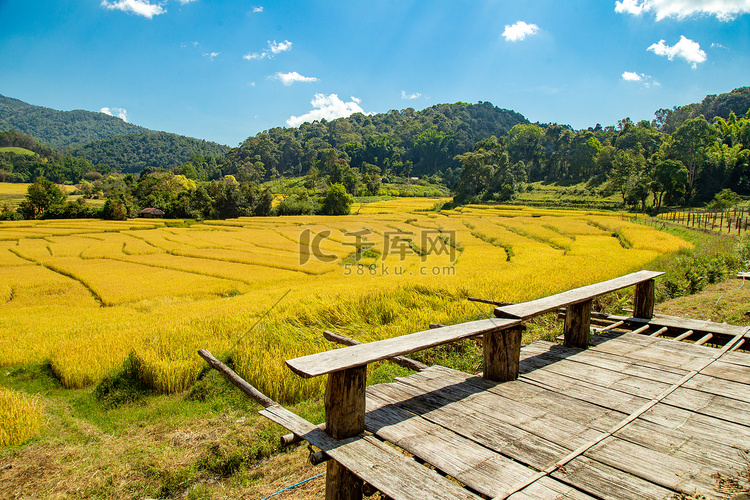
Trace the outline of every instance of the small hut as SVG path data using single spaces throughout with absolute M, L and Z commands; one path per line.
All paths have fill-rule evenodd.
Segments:
M 149 207 L 150 208 L 145 208 L 139 212 L 139 216 L 143 218 L 162 218 L 165 214 L 163 211 L 157 208 Z

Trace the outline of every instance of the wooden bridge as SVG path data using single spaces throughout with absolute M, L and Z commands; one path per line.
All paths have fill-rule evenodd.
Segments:
M 338 349 L 287 361 L 289 367 L 303 378 L 328 374 L 325 425 L 316 426 L 267 399 L 260 413 L 320 449 L 319 458 L 327 461 L 326 499 L 358 499 L 377 490 L 393 499 L 628 499 L 701 497 L 726 498 L 745 489 L 750 478 L 750 354 L 737 351 L 750 337 L 746 327 L 653 315 L 654 280 L 660 273 L 644 271 L 529 302 L 497 307 L 494 318 L 429 330 L 395 338 Z M 391 383 L 365 387 L 366 364 L 477 335 L 483 335 L 484 372 L 481 377 L 438 366 L 429 367 Z M 541 341 L 520 347 L 524 320 L 565 307 L 564 345 Z M 634 317 L 612 317 L 590 313 L 593 298 L 635 284 Z M 603 326 L 590 335 L 592 321 Z M 680 337 L 693 339 L 695 343 L 674 341 Z

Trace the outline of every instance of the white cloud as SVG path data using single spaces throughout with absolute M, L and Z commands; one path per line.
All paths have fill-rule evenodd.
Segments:
M 208 57 L 211 61 L 212 60 L 220 54 L 220 52 L 213 52 L 209 53 L 203 53 L 204 57 Z
M 251 12 L 254 13 L 262 13 L 263 11 L 263 6 L 256 6 L 254 7 L 253 7 Z
M 275 55 L 279 53 L 291 50 L 292 42 L 289 42 L 288 40 L 278 43 L 274 40 L 273 42 L 268 41 L 269 48 L 271 53 Z
M 622 75 L 622 79 L 626 81 L 642 81 L 643 77 L 643 75 L 635 72 L 631 72 L 625 71 Z
M 127 122 L 127 110 L 123 108 L 114 108 L 104 107 L 100 109 L 100 112 L 106 114 L 110 116 L 116 116 L 126 122 Z
M 721 21 L 729 21 L 741 14 L 750 13 L 750 0 L 617 0 L 615 4 L 615 12 L 636 15 L 649 12 L 654 12 L 657 21 L 672 17 L 680 19 L 696 15 L 703 15 L 714 16 Z
M 166 10 L 160 4 L 151 4 L 149 0 L 118 0 L 113 2 L 109 2 L 106 0 L 102 0 L 101 5 L 103 7 L 112 10 L 117 10 L 142 16 L 150 19 L 154 16 L 166 13 Z
M 666 56 L 670 61 L 677 57 L 681 58 L 692 64 L 694 70 L 698 63 L 705 62 L 707 58 L 706 54 L 700 47 L 698 43 L 681 35 L 679 42 L 673 46 L 669 47 L 663 39 L 649 46 L 647 50 L 652 51 L 656 54 L 662 56 Z
M 643 12 L 646 7 L 646 2 L 639 3 L 639 0 L 624 0 L 620 1 L 615 1 L 615 13 L 626 13 L 634 15 L 639 15 Z
M 362 100 L 352 97 L 350 102 L 344 102 L 335 94 L 331 94 L 327 96 L 321 93 L 317 93 L 311 101 L 313 108 L 311 111 L 301 116 L 291 116 L 286 122 L 289 127 L 296 127 L 305 122 L 310 122 L 322 119 L 331 120 L 343 117 L 347 117 L 354 113 L 365 113 L 359 104 Z
M 401 95 L 402 99 L 406 99 L 410 100 L 419 98 L 421 95 L 421 93 L 417 92 L 411 94 L 407 94 L 406 91 L 402 90 Z
M 522 21 L 519 21 L 512 25 L 506 25 L 502 35 L 506 41 L 512 41 L 512 42 L 524 40 L 526 36 L 535 34 L 540 28 L 534 24 L 528 24 Z
M 314 77 L 306 77 L 300 74 L 296 72 L 283 73 L 279 72 L 269 78 L 281 81 L 285 86 L 289 86 L 297 82 L 314 82 L 319 80 Z
M 198 0 L 179 0 L 179 2 L 181 5 L 185 5 L 193 2 Z
M 655 86 L 659 86 L 661 85 L 650 76 L 643 73 L 625 71 L 622 73 L 622 77 L 623 81 L 640 83 L 643 87 L 648 88 Z
M 274 42 L 268 41 L 268 49 L 261 52 L 249 53 L 243 56 L 244 59 L 249 60 L 261 60 L 267 58 L 272 58 L 276 55 L 282 52 L 290 51 L 292 47 L 293 43 L 287 40 L 278 43 L 274 40 Z

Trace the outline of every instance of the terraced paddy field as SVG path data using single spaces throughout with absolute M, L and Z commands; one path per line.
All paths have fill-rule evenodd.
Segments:
M 66 387 L 79 388 L 96 383 L 131 356 L 148 386 L 165 393 L 180 391 L 194 383 L 203 365 L 196 352 L 200 347 L 231 358 L 237 371 L 266 394 L 282 402 L 297 401 L 321 394 L 321 380 L 305 381 L 289 373 L 283 360 L 330 348 L 320 336 L 324 328 L 366 341 L 423 330 L 428 323 L 449 323 L 484 312 L 468 296 L 509 302 L 526 300 L 613 277 L 643 268 L 660 255 L 691 247 L 687 242 L 612 213 L 478 206 L 438 212 L 430 211 L 438 199 L 399 199 L 363 205 L 356 216 L 261 217 L 194 223 L 143 219 L 118 222 L 91 220 L 0 222 L 0 366 L 46 362 Z

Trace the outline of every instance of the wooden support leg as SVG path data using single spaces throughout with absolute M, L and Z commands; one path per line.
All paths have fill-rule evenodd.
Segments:
M 588 300 L 580 303 L 568 305 L 567 309 L 564 327 L 564 345 L 570 347 L 576 347 L 586 349 L 588 346 L 590 335 L 590 321 L 592 305 L 592 300 Z
M 364 432 L 366 366 L 362 366 L 329 374 L 327 384 L 324 401 L 326 414 L 326 432 L 336 439 L 343 439 L 355 436 Z M 349 471 L 333 460 L 327 462 L 326 487 L 326 500 L 362 500 L 362 481 Z
M 503 382 L 516 380 L 518 376 L 522 332 L 526 329 L 523 325 L 496 332 L 485 333 L 483 337 L 483 345 L 484 363 L 483 378 L 498 382 Z
M 633 316 L 637 318 L 651 319 L 654 313 L 655 293 L 655 284 L 653 279 L 636 284 L 635 292 Z

